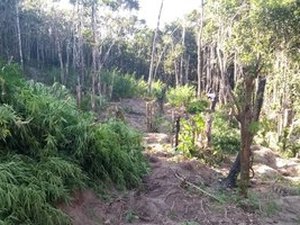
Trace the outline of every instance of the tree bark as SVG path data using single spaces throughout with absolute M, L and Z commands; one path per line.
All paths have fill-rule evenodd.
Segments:
M 17 32 L 18 40 L 19 54 L 21 66 L 24 71 L 24 63 L 23 56 L 22 45 L 21 30 L 20 25 L 19 10 L 18 1 L 15 1 L 16 18 Z
M 61 45 L 60 40 L 59 41 L 57 37 L 57 48 L 58 54 L 60 65 L 60 74 L 61 84 L 64 84 L 65 82 L 64 70 L 64 66 L 62 54 L 62 49 Z
M 185 25 L 183 25 L 182 30 L 182 43 L 183 51 L 180 58 L 180 76 L 179 81 L 182 86 L 184 83 L 184 63 L 185 59 L 184 61 L 185 53 L 185 41 L 186 29 Z
M 202 86 L 201 82 L 203 69 L 202 58 L 202 39 L 203 29 L 204 9 L 204 5 L 203 0 L 201 0 L 200 13 L 200 20 L 198 36 L 197 41 L 197 96 L 200 97 L 202 91 L 201 86 Z
M 65 70 L 65 82 L 67 83 L 68 78 L 69 74 L 70 58 L 70 42 L 67 38 L 66 49 L 66 55 Z
M 211 134 L 213 119 L 213 113 L 215 112 L 215 108 L 217 103 L 217 95 L 215 94 L 213 96 L 212 94 L 210 100 L 211 100 L 210 104 L 210 108 L 207 114 L 206 125 L 205 125 L 206 143 L 206 147 L 210 147 L 211 146 L 211 142 L 212 138 L 211 139 Z
M 251 127 L 254 122 L 258 122 L 260 113 L 263 103 L 263 99 L 265 88 L 266 83 L 266 79 L 257 75 L 259 73 L 260 69 L 257 68 L 256 74 L 252 76 L 248 74 L 244 79 L 244 95 L 241 100 L 242 104 L 241 105 L 237 105 L 239 113 L 236 115 L 237 119 L 240 123 L 241 131 L 240 129 L 241 139 L 241 148 L 239 153 L 227 177 L 223 182 L 223 186 L 228 187 L 235 187 L 238 174 L 241 173 L 240 190 L 240 194 L 245 197 L 247 197 L 249 183 L 250 177 L 249 178 L 250 164 L 251 150 L 250 148 L 255 134 L 255 130 L 252 130 Z M 255 76 L 258 80 L 258 83 L 255 97 L 253 98 L 255 91 Z
M 164 1 L 165 0 L 161 0 L 161 3 L 158 16 L 156 29 L 155 30 L 152 46 L 151 58 L 149 70 L 148 81 L 148 93 L 151 93 L 152 91 L 153 73 L 154 63 L 154 59 L 156 46 L 156 42 L 158 34 L 158 33 L 160 22 L 161 15 L 163 7 Z
M 185 78 L 184 83 L 186 83 L 184 84 L 189 83 L 189 74 L 190 68 L 189 70 L 190 64 L 190 54 L 185 61 Z
M 92 7 L 91 21 L 92 31 L 92 84 L 91 103 L 91 107 L 94 112 L 95 112 L 96 106 L 96 102 L 95 97 L 96 93 L 95 89 L 96 81 L 96 68 L 97 70 L 96 61 L 96 25 L 95 21 L 96 7 L 95 3 L 93 0 Z

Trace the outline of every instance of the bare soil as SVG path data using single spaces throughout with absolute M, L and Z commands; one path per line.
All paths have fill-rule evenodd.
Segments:
M 222 195 L 235 196 L 233 189 L 222 193 L 218 189 L 218 179 L 228 172 L 229 164 L 219 168 L 213 168 L 205 165 L 194 159 L 186 159 L 181 154 L 176 154 L 170 146 L 170 139 L 167 133 L 146 133 L 145 120 L 145 101 L 140 99 L 127 99 L 118 103 L 124 110 L 126 121 L 139 130 L 144 133 L 145 154 L 149 161 L 151 169 L 150 173 L 144 177 L 143 182 L 137 189 L 117 194 L 113 192 L 109 201 L 105 201 L 98 197 L 93 191 L 89 190 L 74 194 L 74 200 L 69 204 L 61 207 L 72 219 L 73 225 L 127 225 L 131 224 L 138 225 L 195 225 L 199 224 L 216 225 L 220 224 L 237 225 L 263 225 L 267 224 L 288 225 L 300 225 L 300 197 L 298 192 L 292 193 L 292 189 L 284 190 L 274 190 L 279 180 L 296 180 L 300 178 L 299 160 L 284 160 L 270 150 L 254 145 L 256 164 L 256 175 L 249 192 L 256 193 L 258 205 L 255 209 L 252 205 L 252 201 L 237 205 L 237 201 L 223 201 Z M 209 196 L 210 194 L 219 199 L 222 203 Z

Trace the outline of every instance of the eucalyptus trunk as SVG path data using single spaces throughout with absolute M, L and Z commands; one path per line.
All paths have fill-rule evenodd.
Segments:
M 95 2 L 93 2 L 92 5 L 91 23 L 92 29 L 92 84 L 91 103 L 91 107 L 94 112 L 96 108 L 96 102 L 95 98 L 96 92 L 95 88 L 96 82 L 97 62 L 96 61 L 96 24 L 95 20 L 96 8 Z
M 57 37 L 57 47 L 58 55 L 60 66 L 60 75 L 61 83 L 64 84 L 65 82 L 64 66 L 62 52 L 62 48 L 60 40 L 59 41 Z
M 202 78 L 203 68 L 203 64 L 202 59 L 203 61 L 202 54 L 202 44 L 203 28 L 204 22 L 203 24 L 204 14 L 204 7 L 203 0 L 201 0 L 200 3 L 201 3 L 200 10 L 200 21 L 198 34 L 197 43 L 197 81 L 197 96 L 200 97 L 202 90 L 201 86 L 202 86 L 201 80 Z
M 240 161 L 241 165 L 241 169 L 240 190 L 240 194 L 245 197 L 247 197 L 247 193 L 249 182 L 250 161 L 251 149 L 250 149 L 254 135 L 250 128 L 253 122 L 256 122 L 254 116 L 254 108 L 252 102 L 252 97 L 254 92 L 255 82 L 254 84 L 255 79 L 251 76 L 248 75 L 245 79 L 244 84 L 245 91 L 244 93 L 244 97 L 239 118 L 240 124 L 241 130 L 240 128 L 241 136 L 241 157 Z
M 161 0 L 161 3 L 158 16 L 156 29 L 155 30 L 152 46 L 151 58 L 149 70 L 148 81 L 148 93 L 151 93 L 152 91 L 153 73 L 154 65 L 154 61 L 156 46 L 156 44 L 158 33 L 160 22 L 162 12 L 164 1 L 165 0 Z
M 24 63 L 23 56 L 22 43 L 21 32 L 20 23 L 19 8 L 18 1 L 15 2 L 16 17 L 16 21 L 17 31 L 18 41 L 19 53 L 20 61 L 22 69 L 24 69 Z
M 186 28 L 184 25 L 182 28 L 182 41 L 181 45 L 182 43 L 183 52 L 181 53 L 180 62 L 180 74 L 179 81 L 182 86 L 184 83 L 184 65 L 185 59 L 184 61 L 185 53 L 185 42 Z

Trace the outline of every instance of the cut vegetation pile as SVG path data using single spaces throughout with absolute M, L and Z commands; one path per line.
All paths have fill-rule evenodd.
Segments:
M 147 165 L 142 154 L 141 138 L 139 134 L 120 121 L 109 121 L 104 124 L 96 124 L 93 114 L 77 111 L 75 100 L 63 86 L 56 84 L 50 88 L 39 83 L 27 82 L 21 77 L 20 71 L 16 65 L 0 66 L 0 184 L 0 224 L 39 224 L 43 225 L 54 224 L 71 224 L 70 218 L 54 206 L 68 200 L 72 191 L 89 185 L 114 183 L 120 188 L 133 187 L 139 183 L 142 175 L 147 172 Z

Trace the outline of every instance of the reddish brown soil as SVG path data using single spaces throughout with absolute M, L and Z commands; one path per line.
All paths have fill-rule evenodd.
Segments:
M 71 204 L 62 208 L 72 219 L 74 225 L 99 225 L 103 224 L 112 225 L 198 225 L 196 224 L 215 225 L 221 224 L 228 225 L 248 225 L 281 224 L 296 225 L 300 223 L 297 213 L 300 209 L 300 198 L 278 198 L 282 203 L 285 208 L 280 210 L 284 213 L 279 213 L 266 219 L 262 219 L 267 215 L 260 214 L 247 206 L 243 207 L 239 207 L 233 203 L 228 202 L 224 203 L 220 203 L 195 188 L 198 187 L 207 191 L 217 197 L 220 196 L 215 184 L 222 172 L 227 170 L 227 168 L 221 168 L 217 170 L 204 165 L 195 160 L 189 160 L 179 155 L 176 155 L 168 145 L 168 139 L 166 134 L 152 134 L 145 134 L 145 140 L 147 147 L 145 152 L 146 156 L 149 160 L 151 171 L 148 175 L 144 177 L 143 182 L 137 189 L 116 195 L 109 201 L 102 200 L 93 192 L 88 190 L 74 195 L 74 199 Z M 142 100 L 124 100 L 120 104 L 125 110 L 126 121 L 143 132 L 145 131 L 145 102 Z M 259 193 L 263 193 L 267 194 L 270 190 L 270 185 L 265 185 L 257 179 L 252 189 Z M 189 185 L 191 182 L 194 186 Z
M 217 173 L 209 168 L 200 164 L 196 161 L 185 161 L 178 163 L 167 161 L 168 157 L 163 156 L 157 155 L 149 156 L 149 160 L 152 170 L 150 174 L 144 178 L 143 184 L 136 190 L 131 191 L 122 197 L 114 199 L 110 202 L 101 201 L 93 192 L 88 191 L 78 194 L 72 204 L 64 209 L 73 219 L 73 225 L 120 224 L 162 225 L 189 224 L 226 224 L 231 225 L 235 224 L 239 225 L 244 224 L 261 224 L 257 219 L 255 214 L 248 213 L 241 209 L 229 204 L 220 204 L 210 199 L 192 187 L 188 186 L 174 175 L 176 174 L 186 178 L 186 180 L 200 186 L 211 185 L 215 180 Z

